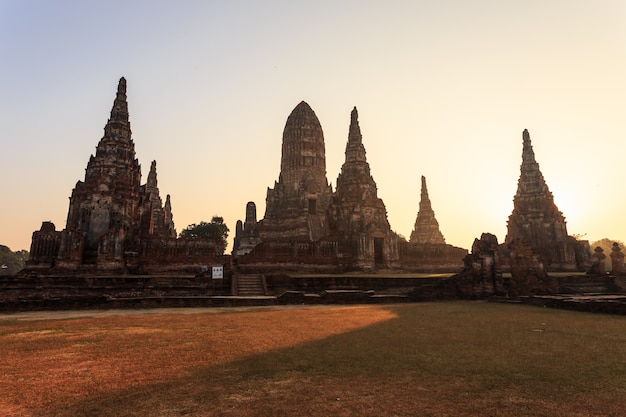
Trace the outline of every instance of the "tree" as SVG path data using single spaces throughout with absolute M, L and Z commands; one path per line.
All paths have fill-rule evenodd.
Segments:
M 25 262 L 28 258 L 28 252 L 24 250 L 13 252 L 6 246 L 0 244 L 0 275 L 13 275 L 22 269 L 23 269 Z
M 194 239 L 209 239 L 217 241 L 225 248 L 227 247 L 227 241 L 229 230 L 222 217 L 218 216 L 214 216 L 209 223 L 202 221 L 197 224 L 191 224 L 181 231 L 180 236 L 181 238 Z

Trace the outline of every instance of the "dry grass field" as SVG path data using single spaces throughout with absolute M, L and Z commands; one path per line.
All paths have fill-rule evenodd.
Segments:
M 620 416 L 626 414 L 626 317 L 543 309 L 535 307 L 477 302 L 445 302 L 376 306 L 346 306 L 128 311 L 0 315 L 0 416 L 437 416 Z

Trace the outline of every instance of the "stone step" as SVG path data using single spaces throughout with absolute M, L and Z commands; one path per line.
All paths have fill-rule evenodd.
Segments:
M 608 288 L 606 283 L 600 280 L 579 280 L 581 281 L 568 282 L 563 284 L 561 288 L 562 292 L 569 293 L 606 293 L 610 292 L 609 288 Z
M 265 293 L 262 276 L 261 275 L 243 274 L 237 274 L 237 285 L 238 295 L 249 296 L 254 296 L 256 295 L 260 296 L 265 295 Z

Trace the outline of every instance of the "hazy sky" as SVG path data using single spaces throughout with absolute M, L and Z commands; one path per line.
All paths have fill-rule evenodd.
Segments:
M 14 250 L 29 249 L 31 236 L 44 220 L 52 220 L 60 231 L 65 226 L 69 197 L 103 133 L 120 76 L 126 77 L 133 136 L 145 183 L 151 160 L 156 160 L 161 197 L 171 193 L 174 220 L 179 233 L 186 225 L 222 215 L 234 236 L 236 220 L 245 218 L 246 202 L 255 201 L 259 220 L 264 216 L 266 191 L 279 177 L 283 125 L 292 109 L 303 99 L 315 110 L 325 134 L 328 181 L 334 185 L 344 159 L 351 109 L 357 106 L 368 161 L 393 230 L 409 237 L 419 207 L 421 174 L 426 176 L 432 205 L 447 243 L 467 248 L 483 232 L 493 233 L 503 242 L 519 175 L 523 129 L 528 128 L 540 167 L 571 234 L 585 234 L 590 241 L 606 237 L 626 241 L 626 191 L 623 184 L 626 149 L 626 4 L 623 0 L 427 1 L 127 1 L 56 1 L 0 0 L 0 242 Z

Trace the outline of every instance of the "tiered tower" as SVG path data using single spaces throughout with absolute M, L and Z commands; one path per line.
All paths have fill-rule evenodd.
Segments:
M 542 256 L 544 262 L 548 265 L 576 264 L 575 250 L 568 246 L 568 236 L 565 218 L 555 205 L 553 195 L 549 190 L 536 160 L 528 130 L 523 130 L 523 148 L 521 170 L 517 191 L 514 197 L 514 208 L 508 220 L 508 230 L 505 243 L 508 244 L 518 239 L 530 245 L 535 252 Z
M 419 209 L 414 228 L 410 236 L 410 243 L 431 244 L 445 244 L 445 240 L 439 228 L 429 197 L 426 183 L 426 179 L 423 175 L 421 178 L 421 199 L 419 205 Z
M 147 183 L 141 187 L 141 167 L 135 156 L 134 142 L 131 137 L 131 130 L 126 93 L 126 80 L 122 77 L 119 81 L 117 92 L 109 118 L 104 128 L 104 135 L 96 147 L 96 154 L 91 156 L 87 165 L 84 181 L 78 181 L 71 195 L 66 227 L 61 236 L 58 265 L 69 268 L 75 268 L 81 265 L 95 265 L 100 269 L 117 269 L 125 267 L 125 253 L 130 252 L 136 253 L 142 239 L 165 239 L 176 236 L 171 213 L 171 204 L 168 199 L 165 209 L 162 205 L 157 184 L 156 161 L 152 163 Z
M 283 134 L 280 176 L 273 189 L 268 188 L 266 200 L 266 212 L 259 229 L 262 240 L 275 240 L 279 239 L 315 241 L 328 234 L 328 226 L 326 220 L 326 211 L 330 202 L 332 191 L 326 177 L 325 150 L 324 137 L 321 125 L 316 115 L 308 104 L 303 101 L 296 106 L 287 119 Z
M 361 268 L 369 268 L 391 264 L 397 261 L 397 236 L 391 231 L 384 202 L 377 195 L 377 186 L 370 172 L 370 167 L 367 161 L 358 119 L 358 112 L 356 107 L 352 110 L 348 138 L 345 153 L 345 161 L 338 176 L 335 197 L 329 214 L 333 221 L 333 231 L 346 238 L 351 242 L 350 247 L 357 248 L 355 266 Z

